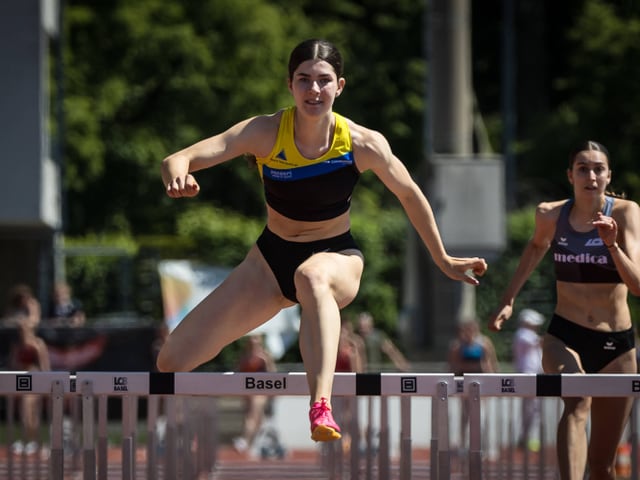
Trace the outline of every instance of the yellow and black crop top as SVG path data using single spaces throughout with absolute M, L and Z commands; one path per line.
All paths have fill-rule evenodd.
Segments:
M 295 106 L 282 111 L 277 140 L 269 156 L 255 159 L 264 185 L 265 197 L 267 204 L 282 215 L 295 220 L 306 221 L 321 221 L 337 217 L 349 209 L 352 193 L 360 175 L 355 165 L 349 128 L 345 118 L 335 113 L 335 131 L 330 149 L 321 157 L 314 159 L 307 159 L 300 154 L 294 142 L 294 120 Z

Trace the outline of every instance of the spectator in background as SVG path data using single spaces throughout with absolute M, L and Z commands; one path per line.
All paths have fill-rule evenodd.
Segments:
M 532 309 L 523 309 L 518 316 L 518 327 L 514 335 L 512 346 L 514 367 L 516 372 L 537 374 L 542 372 L 542 355 L 541 338 L 538 331 L 544 321 L 544 317 L 538 312 Z M 540 438 L 533 426 L 540 422 L 540 399 L 535 397 L 523 397 L 522 402 L 522 428 L 520 444 L 523 448 L 536 452 L 540 450 Z
M 471 319 L 464 319 L 458 324 L 457 336 L 451 343 L 449 347 L 448 358 L 449 369 L 457 376 L 461 376 L 467 373 L 494 373 L 498 371 L 498 363 L 494 345 L 489 338 L 481 333 L 478 319 Z M 462 397 L 460 432 L 460 447 L 466 446 L 469 417 L 469 410 L 466 397 Z
M 16 284 L 9 290 L 6 303 L 3 321 L 3 326 L 8 327 L 17 327 L 25 315 L 28 316 L 33 313 L 30 309 L 33 305 L 30 299 L 35 299 L 32 288 L 25 284 Z
M 357 327 L 356 332 L 364 341 L 366 353 L 366 363 L 365 370 L 370 371 L 373 369 L 380 370 L 383 363 L 383 353 L 391 361 L 396 369 L 403 372 L 409 371 L 411 367 L 408 361 L 401 352 L 385 333 L 374 326 L 374 321 L 372 315 L 368 312 L 361 312 L 357 318 Z
M 12 290 L 9 304 L 12 306 L 11 315 L 18 332 L 17 338 L 11 344 L 9 349 L 8 366 L 10 370 L 19 371 L 50 371 L 50 365 L 47 347 L 44 341 L 37 334 L 37 329 L 41 319 L 41 311 L 40 304 L 27 287 L 20 285 Z M 30 394 L 24 394 L 19 397 L 20 402 L 19 407 L 24 436 L 24 442 L 20 440 L 13 443 L 12 448 L 13 453 L 30 455 L 36 453 L 39 447 L 39 433 L 42 404 L 40 395 Z
M 479 322 L 475 319 L 462 320 L 458 327 L 457 337 L 452 342 L 449 348 L 448 362 L 450 370 L 459 377 L 465 373 L 494 373 L 498 371 L 498 365 L 497 358 L 494 346 L 491 340 L 480 332 Z
M 361 336 L 355 332 L 351 323 L 343 319 L 341 327 L 336 364 L 336 372 L 353 372 L 360 373 L 364 371 L 364 367 L 366 363 L 365 343 Z
M 269 401 L 269 397 L 265 395 L 257 395 L 253 395 L 245 396 L 245 415 L 243 425 L 243 431 L 241 436 L 235 438 L 233 442 L 235 450 L 241 453 L 251 452 L 256 438 L 264 420 Z M 272 372 L 276 370 L 274 361 L 271 354 L 265 349 L 263 335 L 253 334 L 247 336 L 240 341 L 244 342 L 243 351 L 239 359 L 237 371 L 254 373 L 259 372 Z
M 359 373 L 363 372 L 366 362 L 365 344 L 363 339 L 354 330 L 353 323 L 342 318 L 335 372 L 350 372 Z M 343 451 L 348 452 L 351 447 L 351 440 L 350 428 L 354 418 L 352 414 L 355 406 L 353 397 L 346 396 L 334 399 L 334 403 L 340 406 L 337 417 L 342 424 L 347 426 L 347 431 L 344 432 L 341 440 Z
M 73 327 L 84 326 L 86 319 L 85 314 L 80 303 L 72 297 L 72 289 L 68 283 L 60 281 L 55 283 L 52 292 L 52 298 L 48 313 L 48 322 L 53 326 L 68 326 Z

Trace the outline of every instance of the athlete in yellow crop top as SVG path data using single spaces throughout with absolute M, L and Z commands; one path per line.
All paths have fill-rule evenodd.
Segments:
M 352 193 L 360 175 L 355 165 L 349 127 L 346 119 L 333 112 L 335 124 L 333 136 L 329 149 L 320 157 L 312 159 L 305 158 L 299 151 L 294 140 L 295 106 L 282 111 L 279 129 L 275 145 L 267 157 L 257 159 L 258 168 L 264 184 L 265 198 L 268 205 L 281 214 L 291 219 L 307 221 L 317 221 L 330 219 L 338 216 L 349 210 Z
M 361 172 L 371 170 L 398 199 L 435 262 L 449 278 L 477 285 L 476 275 L 482 275 L 487 268 L 484 260 L 478 257 L 460 258 L 449 256 L 444 247 L 429 203 L 402 163 L 392 152 L 384 136 L 332 112 L 334 100 L 344 91 L 341 53 L 329 42 L 313 39 L 300 43 L 290 54 L 288 86 L 296 107 L 241 121 L 224 132 L 199 142 L 167 157 L 162 163 L 162 175 L 167 194 L 173 198 L 195 196 L 200 188 L 192 173 L 249 153 L 255 157 L 264 183 L 267 218 L 265 229 L 245 258 L 221 284 L 187 315 L 169 336 L 158 355 L 158 368 L 163 371 L 184 371 L 192 369 L 216 356 L 222 348 L 273 317 L 280 309 L 299 303 L 301 310 L 299 342 L 309 385 L 311 437 L 318 442 L 340 439 L 340 429 L 331 414 L 331 396 L 340 332 L 340 310 L 351 303 L 357 294 L 364 265 L 363 256 L 351 235 L 349 206 L 353 189 Z

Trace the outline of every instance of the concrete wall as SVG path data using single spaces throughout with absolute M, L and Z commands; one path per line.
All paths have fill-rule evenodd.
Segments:
M 61 222 L 59 176 L 58 166 L 52 158 L 48 131 L 50 99 L 48 81 L 48 43 L 50 35 L 55 33 L 58 1 L 54 0 L 3 0 L 0 4 L 0 131 L 2 150 L 0 157 L 0 260 L 3 267 L 0 271 L 0 305 L 4 307 L 4 295 L 9 286 L 19 282 L 28 283 L 39 293 L 48 289 L 51 270 L 53 235 Z

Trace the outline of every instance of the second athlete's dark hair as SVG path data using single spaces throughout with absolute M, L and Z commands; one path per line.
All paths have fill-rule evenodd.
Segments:
M 588 140 L 579 144 L 574 148 L 572 150 L 569 156 L 569 169 L 573 168 L 576 156 L 583 151 L 597 151 L 602 152 L 606 156 L 609 169 L 611 169 L 611 160 L 609 152 L 607 148 L 602 144 L 598 142 L 590 140 Z M 606 195 L 618 198 L 626 198 L 626 193 L 616 193 L 612 191 L 605 191 Z
M 342 77 L 343 73 L 343 61 L 342 56 L 337 47 L 330 42 L 320 39 L 308 39 L 297 45 L 292 51 L 290 55 L 288 66 L 289 79 L 291 80 L 295 71 L 300 64 L 308 60 L 318 59 L 323 60 L 332 65 L 338 78 Z
M 598 142 L 590 140 L 588 140 L 575 146 L 572 150 L 569 156 L 569 168 L 572 169 L 575 159 L 579 152 L 586 151 L 599 151 L 603 153 L 607 158 L 608 163 L 611 168 L 611 161 L 609 152 L 607 148 L 602 144 Z

